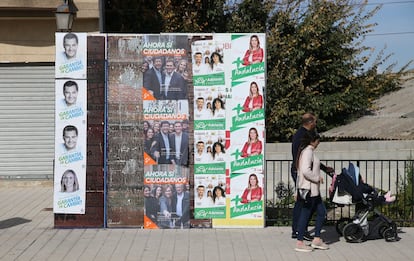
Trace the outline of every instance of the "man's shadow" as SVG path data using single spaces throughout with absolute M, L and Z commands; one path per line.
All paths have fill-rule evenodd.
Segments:
M 0 229 L 4 229 L 19 225 L 30 222 L 32 221 L 30 220 L 18 217 L 13 217 L 15 218 L 11 218 L 4 220 L 0 221 Z

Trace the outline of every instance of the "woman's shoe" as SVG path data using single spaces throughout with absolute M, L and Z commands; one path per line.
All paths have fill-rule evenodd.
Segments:
M 318 241 L 314 241 L 311 243 L 311 247 L 317 249 L 325 250 L 329 249 L 329 246 L 321 240 L 316 240 Z
M 303 243 L 301 244 L 296 244 L 295 251 L 302 252 L 312 252 L 313 250 L 313 248 Z

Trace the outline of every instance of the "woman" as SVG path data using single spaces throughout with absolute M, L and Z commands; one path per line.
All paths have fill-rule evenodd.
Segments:
M 212 152 L 212 156 L 213 162 L 225 162 L 225 155 L 224 146 L 219 142 L 215 142 L 213 145 Z
M 262 143 L 258 138 L 258 133 L 256 128 L 252 127 L 249 131 L 248 141 L 244 144 L 242 151 L 242 156 L 243 158 L 255 155 L 257 155 L 261 154 L 262 148 Z
M 211 146 L 207 146 L 206 151 L 207 153 L 210 157 L 212 160 L 212 147 Z
M 79 190 L 79 185 L 78 180 L 76 174 L 73 170 L 69 169 L 64 172 L 61 179 L 61 192 L 74 192 Z
M 211 72 L 223 72 L 224 70 L 223 61 L 221 55 L 217 52 L 213 52 L 211 55 L 211 60 L 210 64 Z
M 145 215 L 149 218 L 155 223 L 157 222 L 157 215 L 159 211 L 159 207 L 158 200 L 154 198 L 152 194 L 151 193 L 151 189 L 148 185 L 144 185 L 144 191 L 143 189 L 144 199 Z
M 148 121 L 144 121 L 143 123 L 143 127 L 144 133 L 145 135 L 148 129 L 148 127 L 149 129 L 151 125 L 150 124 Z
M 225 113 L 224 102 L 219 98 L 215 98 L 213 101 L 212 108 L 212 112 L 213 118 L 225 118 Z
M 257 63 L 261 63 L 263 60 L 264 54 L 263 50 L 260 46 L 260 42 L 258 37 L 257 35 L 253 35 L 250 37 L 250 41 L 249 48 L 246 52 L 243 59 L 243 65 L 249 65 Z
M 226 205 L 225 194 L 224 190 L 219 186 L 215 186 L 213 190 L 213 202 L 215 206 L 224 206 Z
M 206 109 L 210 112 L 212 113 L 212 107 L 211 102 L 207 102 L 206 105 Z
M 320 173 L 320 161 L 314 152 L 320 142 L 320 135 L 314 131 L 307 131 L 304 135 L 298 151 L 298 159 L 296 163 L 298 172 L 298 191 L 308 190 L 308 192 L 305 198 L 304 198 L 298 193 L 297 198 L 302 205 L 301 211 L 298 223 L 298 230 L 297 241 L 295 250 L 301 252 L 310 252 L 314 249 L 320 249 L 325 250 L 329 248 L 320 237 L 322 227 L 324 223 L 326 214 L 326 210 L 320 194 L 320 185 L 323 184 L 323 178 Z M 304 244 L 303 239 L 309 218 L 313 212 L 313 210 L 316 210 L 315 236 L 310 247 Z
M 246 99 L 243 106 L 243 112 L 250 112 L 258 109 L 262 109 L 263 107 L 263 98 L 261 94 L 260 96 L 259 89 L 259 88 L 256 82 L 251 82 L 250 87 L 249 95 Z
M 209 67 L 210 65 L 210 59 L 207 55 L 204 59 L 204 64 L 208 65 Z
M 178 63 L 176 68 L 176 72 L 182 75 L 183 77 L 184 72 L 188 71 L 187 70 L 187 60 L 183 59 L 181 59 Z
M 161 195 L 162 197 L 163 190 L 162 192 L 162 187 L 158 185 L 156 185 L 153 190 L 153 194 L 154 198 L 156 198 L 159 202 Z
M 262 200 L 261 199 L 263 194 L 263 190 L 262 189 L 258 184 L 258 179 L 256 174 L 250 174 L 248 184 L 248 186 L 244 191 L 242 195 L 242 199 L 241 203 L 248 203 L 258 201 Z
M 167 184 L 164 189 L 164 195 L 160 197 L 160 210 L 162 218 L 160 225 L 165 228 L 171 228 L 175 226 L 172 224 L 171 215 L 173 208 L 172 203 L 173 205 L 173 198 L 172 200 L 173 194 L 173 187 L 171 184 Z
M 157 142 L 154 137 L 155 134 L 153 129 L 150 126 L 147 130 L 144 145 L 144 152 L 148 155 L 152 157 L 151 150 L 156 144 Z
M 207 197 L 210 197 L 212 201 L 213 195 L 211 190 L 208 190 L 207 193 Z

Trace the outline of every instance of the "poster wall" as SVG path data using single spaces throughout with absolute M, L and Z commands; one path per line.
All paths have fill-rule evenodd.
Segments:
M 265 34 L 153 34 L 143 35 L 105 35 L 107 42 L 107 101 L 108 111 L 106 124 L 108 145 L 107 171 L 107 224 L 114 226 L 136 225 L 143 219 L 144 228 L 154 229 L 163 228 L 190 228 L 190 218 L 198 220 L 212 220 L 213 227 L 264 227 L 264 164 L 265 124 L 264 103 L 266 56 Z M 82 33 L 56 33 L 56 123 L 55 144 L 54 213 L 85 214 L 87 112 L 86 95 L 87 82 L 86 67 L 87 34 Z
M 142 90 L 144 122 L 143 129 L 145 138 L 144 151 L 144 228 L 189 228 L 190 224 L 189 149 L 190 136 L 189 129 L 189 79 L 190 75 L 187 68 L 188 64 L 188 39 L 186 35 L 145 35 L 143 39 L 142 55 L 144 59 L 143 68 L 143 85 Z
M 246 224 L 248 226 L 263 226 L 264 216 L 264 200 L 263 196 L 264 180 L 264 167 L 265 121 L 264 106 L 265 74 L 265 36 L 262 34 L 250 34 L 248 35 L 232 35 L 232 44 L 233 48 L 232 57 L 234 62 L 232 68 L 232 102 L 230 135 L 232 143 L 231 150 L 231 177 L 230 177 L 232 193 L 231 193 L 230 216 L 232 220 L 251 221 Z
M 227 213 L 226 204 L 227 206 L 226 171 L 228 174 L 228 155 L 229 141 L 226 142 L 226 131 L 229 125 L 226 121 L 228 98 L 230 94 L 230 89 L 226 80 L 226 68 L 229 62 L 229 52 L 224 48 L 224 43 L 219 37 L 213 37 L 213 40 L 199 40 L 192 43 L 193 64 L 194 106 L 194 175 L 194 189 L 195 193 L 194 198 L 194 216 L 196 219 L 217 218 L 226 218 Z
M 194 98 L 194 201 L 194 218 L 213 218 L 213 227 L 264 227 L 264 206 L 263 191 L 264 183 L 264 141 L 265 126 L 263 93 L 265 86 L 265 34 L 214 34 L 211 40 L 199 40 L 192 43 Z
M 86 176 L 86 136 L 87 124 L 86 120 L 87 114 L 86 48 L 87 44 L 86 39 L 86 34 L 82 33 L 56 33 L 56 43 L 55 102 L 55 153 L 54 176 L 54 213 L 77 214 L 85 214 Z

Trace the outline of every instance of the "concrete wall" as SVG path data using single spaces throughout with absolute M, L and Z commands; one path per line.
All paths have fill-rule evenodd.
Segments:
M 54 14 L 57 6 L 64 2 L 60 0 L 23 0 L 2 0 L 0 3 L 0 63 L 44 62 L 54 62 L 55 58 L 55 43 L 56 21 Z M 99 4 L 98 0 L 74 0 L 75 3 L 79 10 L 72 29 L 73 32 L 99 32 Z

